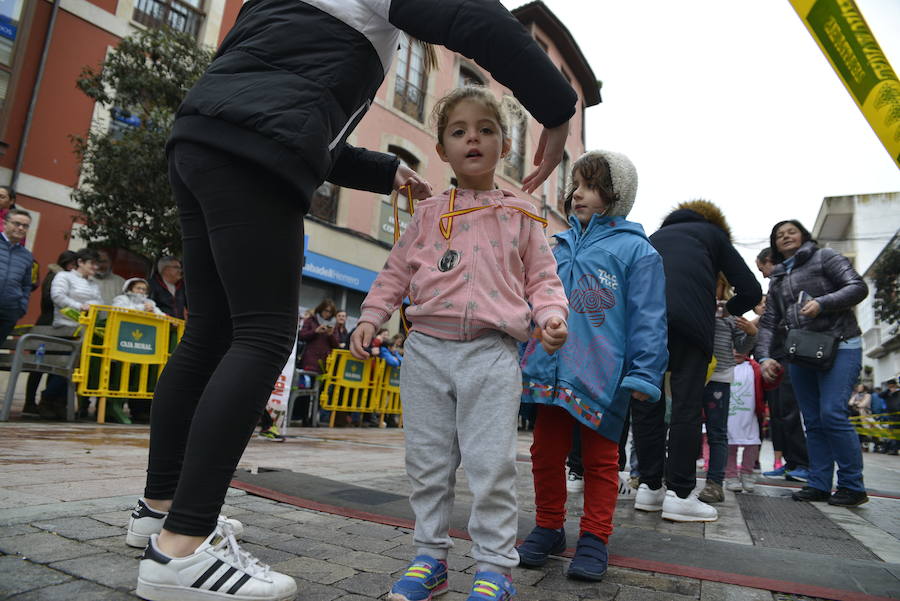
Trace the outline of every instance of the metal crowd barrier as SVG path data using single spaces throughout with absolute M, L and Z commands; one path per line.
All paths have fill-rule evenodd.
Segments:
M 152 399 L 158 377 L 181 338 L 184 330 L 184 321 L 176 318 L 112 306 L 94 305 L 79 320 L 84 329 L 79 363 L 72 375 L 72 381 L 77 384 L 77 395 L 97 397 L 97 423 L 105 423 L 107 399 Z M 121 400 L 111 408 L 121 413 Z
M 362 360 L 354 359 L 348 350 L 333 350 L 328 356 L 325 363 L 325 371 L 319 376 L 321 393 L 319 403 L 321 409 L 330 411 L 329 427 L 333 427 L 337 412 L 364 413 L 379 413 L 383 422 L 384 415 L 402 415 L 399 385 L 399 367 L 388 366 L 384 360 L 377 358 Z

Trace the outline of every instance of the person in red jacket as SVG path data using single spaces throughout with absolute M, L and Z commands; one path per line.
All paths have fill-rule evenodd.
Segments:
M 331 350 L 340 346 L 340 339 L 335 327 L 336 306 L 332 300 L 326 298 L 315 308 L 312 315 L 305 319 L 298 334 L 298 338 L 306 344 L 301 360 L 302 369 L 319 373 L 323 371 L 322 366 Z

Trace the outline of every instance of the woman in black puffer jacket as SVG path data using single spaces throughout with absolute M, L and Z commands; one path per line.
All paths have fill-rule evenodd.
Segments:
M 764 376 L 769 382 L 777 379 L 783 367 L 772 356 L 772 341 L 777 328 L 799 329 L 829 334 L 839 340 L 834 363 L 830 369 L 822 371 L 796 364 L 790 365 L 790 375 L 805 423 L 810 463 L 808 484 L 791 496 L 797 501 L 826 501 L 831 505 L 856 506 L 868 500 L 863 482 L 861 451 L 857 436 L 849 421 L 848 399 L 858 378 L 861 365 L 861 333 L 852 308 L 868 295 L 868 287 L 846 257 L 829 248 L 819 248 L 800 222 L 791 220 L 777 223 L 770 236 L 773 262 L 777 264 L 772 273 L 766 310 L 761 320 L 756 354 L 760 359 Z M 835 463 L 837 463 L 837 492 L 831 494 Z

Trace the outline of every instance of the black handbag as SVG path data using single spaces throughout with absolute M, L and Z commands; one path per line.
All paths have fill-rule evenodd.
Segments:
M 785 345 L 788 361 L 793 364 L 821 371 L 828 371 L 834 363 L 839 340 L 835 337 L 828 334 L 798 329 L 788 329 Z
M 784 343 L 787 361 L 796 365 L 820 371 L 828 371 L 833 365 L 840 339 L 830 334 L 799 329 L 792 329 L 787 325 L 788 320 L 779 289 L 775 294 L 777 302 L 781 310 L 786 336 Z

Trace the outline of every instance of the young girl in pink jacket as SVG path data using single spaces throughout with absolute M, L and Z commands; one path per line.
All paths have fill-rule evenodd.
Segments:
M 567 301 L 544 230 L 546 222 L 534 213 L 533 205 L 494 185 L 496 165 L 510 151 L 507 120 L 497 100 L 485 88 L 469 86 L 455 90 L 437 104 L 437 154 L 454 170 L 459 186 L 419 203 L 409 224 L 363 303 L 359 324 L 351 340 L 351 351 L 362 359 L 376 329 L 392 315 L 407 294 L 411 302 L 406 314 L 412 323 L 400 379 L 406 441 L 406 464 L 412 487 L 410 502 L 416 516 L 414 539 L 418 552 L 404 576 L 394 584 L 388 597 L 390 601 L 425 601 L 447 590 L 447 556 L 452 543 L 448 533 L 457 467 L 462 463 L 474 498 L 468 527 L 478 567 L 469 600 L 507 601 L 515 594 L 509 574 L 520 559 L 514 547 L 518 522 L 515 491 L 517 420 L 521 382 L 516 343 L 528 339 L 532 320 L 538 324 L 543 345 L 549 353 L 561 347 L 566 338 Z

